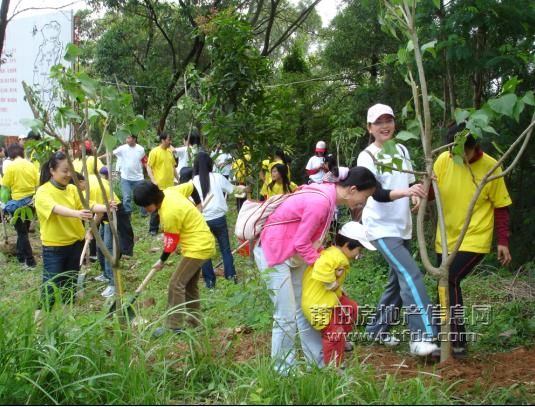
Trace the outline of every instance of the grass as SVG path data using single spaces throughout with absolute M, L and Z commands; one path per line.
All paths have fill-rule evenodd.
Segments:
M 237 285 L 218 279 L 216 290 L 210 291 L 202 288 L 202 328 L 188 331 L 179 337 L 169 336 L 156 340 L 151 338 L 152 331 L 162 324 L 166 309 L 167 282 L 179 258 L 173 255 L 173 264 L 157 274 L 138 302 L 154 297 L 155 306 L 140 307 L 140 314 L 150 322 L 137 328 L 122 324 L 117 318 L 105 318 L 110 304 L 99 295 L 104 286 L 91 280 L 87 282 L 86 296 L 79 304 L 58 306 L 37 326 L 33 320 L 42 268 L 33 271 L 20 271 L 16 262 L 0 253 L 0 402 L 7 404 L 373 404 L 533 403 L 533 392 L 529 385 L 507 385 L 490 389 L 475 385 L 468 394 L 457 391 L 457 383 L 443 380 L 429 371 L 407 377 L 394 371 L 385 371 L 363 361 L 370 352 L 369 344 L 360 344 L 348 358 L 346 370 L 341 374 L 333 368 L 308 370 L 301 365 L 291 377 L 280 377 L 273 372 L 269 355 L 272 306 L 261 277 L 247 259 L 235 257 L 241 283 Z M 487 268 L 465 280 L 465 298 L 468 306 L 484 301 L 493 306 L 493 318 L 488 325 L 474 325 L 481 338 L 474 350 L 482 353 L 533 344 L 533 303 L 523 297 L 507 302 L 507 293 L 501 291 L 505 281 L 512 282 L 513 276 L 504 271 Z M 354 265 L 346 283 L 347 292 L 361 304 L 375 306 L 386 280 L 387 267 L 377 254 L 369 253 Z M 126 293 L 132 293 L 158 257 L 162 241 L 144 236 L 147 221 L 135 215 L 134 226 L 139 239 L 133 258 L 122 262 L 122 272 Z M 508 330 L 516 330 L 512 336 L 497 339 L 498 334 Z M 403 348 L 394 354 L 409 358 L 407 349 Z M 531 271 L 515 278 L 530 281 Z M 426 280 L 431 293 L 435 283 L 427 275 Z M 100 273 L 93 265 L 88 278 Z

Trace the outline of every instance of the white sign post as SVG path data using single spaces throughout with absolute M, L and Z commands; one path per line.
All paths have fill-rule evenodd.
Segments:
M 53 115 L 56 103 L 54 99 L 53 92 L 56 85 L 49 75 L 51 67 L 59 63 L 68 64 L 63 58 L 66 45 L 73 40 L 73 18 L 72 11 L 60 11 L 52 13 L 16 19 L 8 23 L 3 55 L 4 62 L 0 67 L 0 135 L 11 136 L 22 135 L 28 133 L 29 129 L 21 124 L 20 120 L 33 118 L 32 112 L 24 98 L 23 81 L 32 86 L 38 93 L 44 106 Z

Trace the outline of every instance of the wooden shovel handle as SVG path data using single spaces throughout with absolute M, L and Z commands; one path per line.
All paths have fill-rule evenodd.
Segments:
M 138 294 L 142 292 L 148 284 L 149 282 L 159 270 L 152 268 L 147 275 L 143 281 L 138 287 L 135 292 L 135 294 Z
M 79 265 L 82 266 L 86 253 L 90 243 L 90 240 L 88 239 L 86 239 L 84 244 L 80 259 Z

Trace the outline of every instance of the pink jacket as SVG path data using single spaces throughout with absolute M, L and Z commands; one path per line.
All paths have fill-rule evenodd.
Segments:
M 319 258 L 319 251 L 313 247 L 313 243 L 319 240 L 324 232 L 329 226 L 335 211 L 336 203 L 336 184 L 330 183 L 312 184 L 303 187 L 301 191 L 315 189 L 324 193 L 329 198 L 317 193 L 303 193 L 290 196 L 270 215 L 261 234 L 261 245 L 269 267 L 282 263 L 296 254 L 301 256 L 307 264 L 312 265 Z M 266 226 L 271 223 L 290 221 L 292 222 L 278 225 Z

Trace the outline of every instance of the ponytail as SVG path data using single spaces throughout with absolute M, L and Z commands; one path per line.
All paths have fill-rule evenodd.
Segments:
M 348 170 L 344 169 L 347 170 L 347 176 L 343 177 L 342 171 L 345 167 L 341 167 L 337 170 L 340 172 L 340 179 L 338 185 L 345 187 L 355 186 L 359 191 L 367 190 L 372 188 L 376 188 L 378 183 L 374 175 L 368 168 L 356 166 Z
M 210 156 L 206 152 L 202 151 L 197 154 L 194 161 L 193 172 L 194 175 L 198 175 L 203 196 L 205 199 L 210 191 L 210 178 L 209 176 L 212 171 L 213 167 L 213 162 Z

